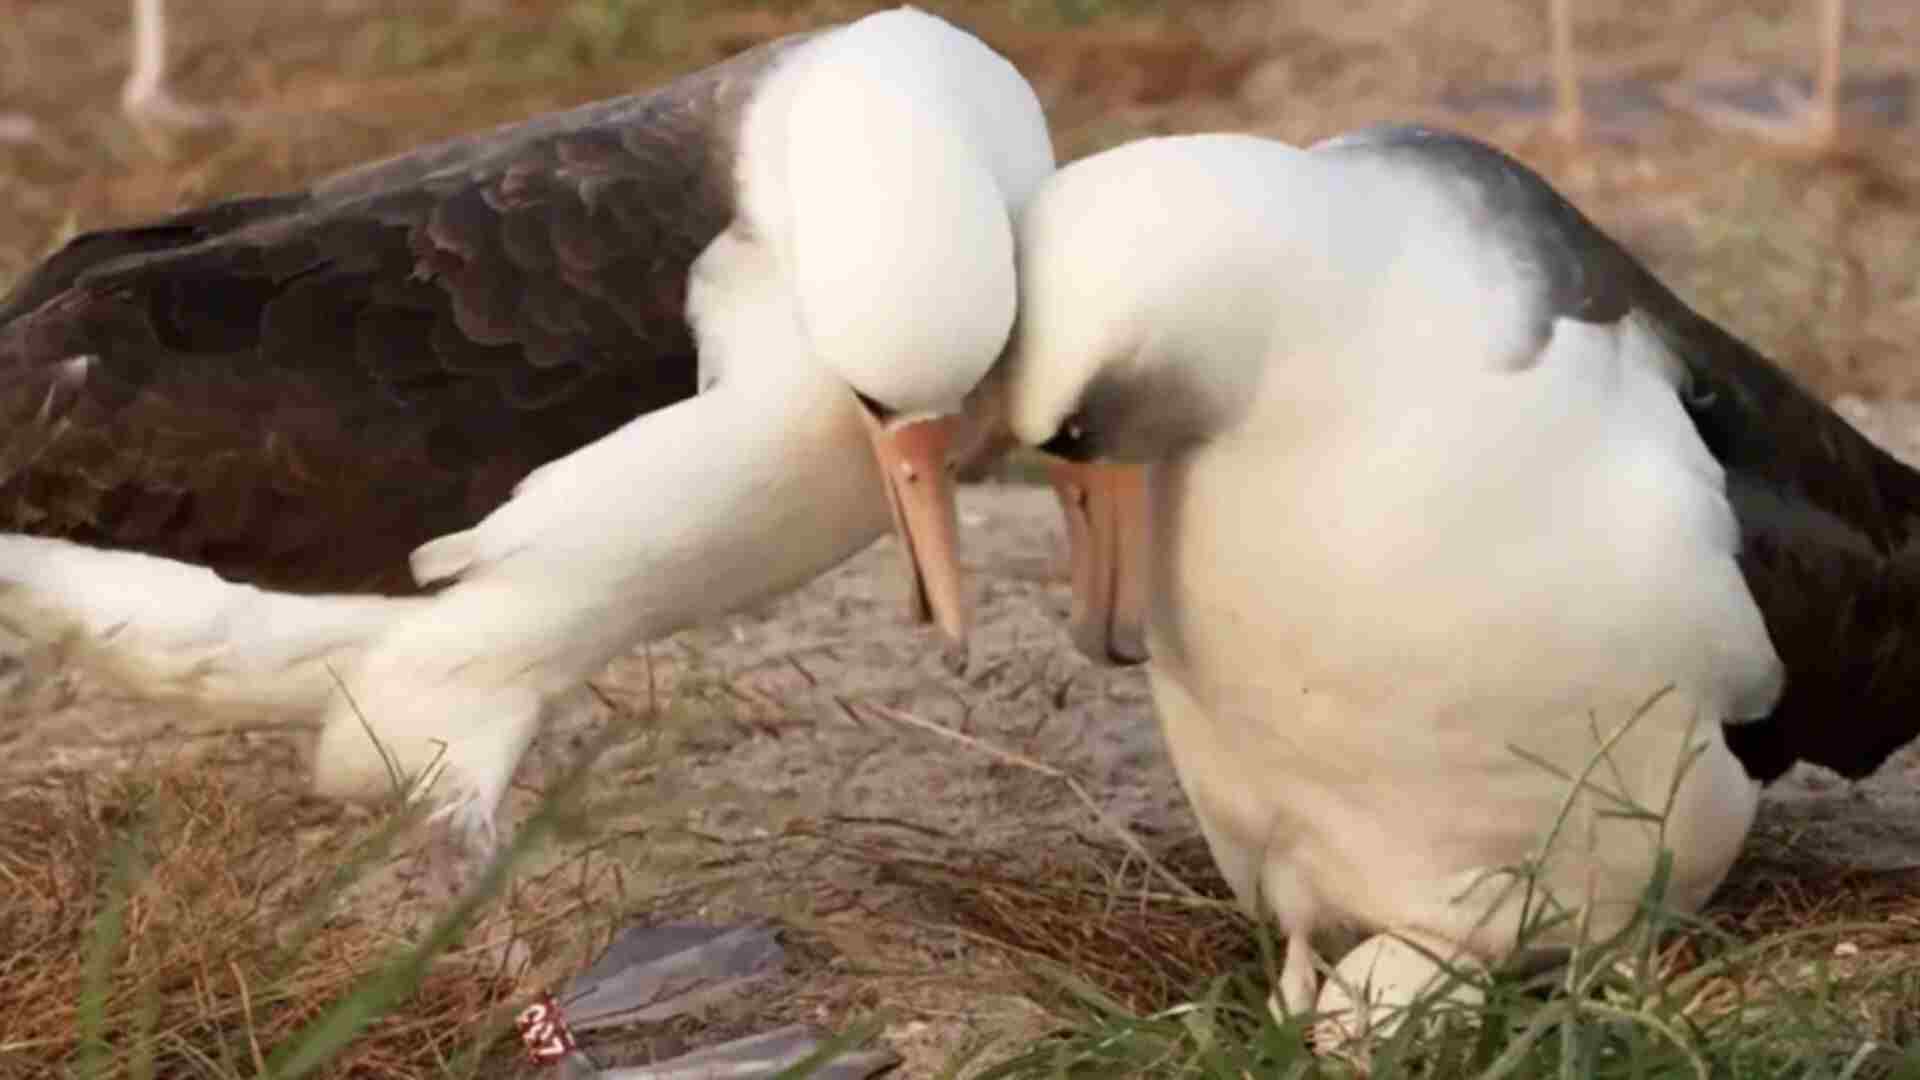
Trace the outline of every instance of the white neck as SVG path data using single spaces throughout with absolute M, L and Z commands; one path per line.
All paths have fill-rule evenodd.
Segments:
M 468 643 L 430 641 L 432 656 L 453 654 L 463 647 L 488 656 L 512 659 L 561 640 L 565 650 L 546 656 L 538 674 L 553 694 L 572 687 L 638 640 L 650 639 L 798 586 L 855 553 L 886 531 L 890 516 L 876 462 L 856 413 L 859 406 L 844 388 L 816 381 L 793 384 L 777 395 L 754 383 L 730 384 L 642 417 L 597 442 L 542 467 L 523 479 L 513 498 L 471 530 L 438 539 L 415 552 L 415 573 L 424 579 L 459 575 L 460 586 L 441 595 L 442 610 L 474 605 L 469 617 L 446 616 L 439 623 Z M 503 639 L 525 637 L 525 648 L 502 648 Z M 508 620 L 489 617 L 496 608 L 515 613 Z M 502 677 L 526 678 L 517 668 Z

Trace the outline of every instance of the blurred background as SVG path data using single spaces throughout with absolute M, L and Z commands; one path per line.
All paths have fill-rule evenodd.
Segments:
M 1920 143 L 1912 118 L 1920 16 L 1910 0 L 946 0 L 925 5 L 975 30 L 1020 65 L 1046 101 L 1064 160 L 1141 134 L 1231 128 L 1305 141 L 1378 120 L 1418 120 L 1467 129 L 1520 154 L 1706 310 L 1802 374 L 1827 396 L 1920 397 L 1912 348 L 1920 339 Z M 175 0 L 167 12 L 168 89 L 226 122 L 208 131 L 134 122 L 119 104 L 131 61 L 129 0 L 0 0 L 0 286 L 77 229 L 130 221 L 217 196 L 287 188 L 339 167 L 453 133 L 648 86 L 767 38 L 883 6 L 854 0 Z M 1719 122 L 1703 100 L 1794 122 L 1782 106 L 1819 71 L 1827 19 L 1840 16 L 1838 123 L 1830 139 L 1777 140 Z M 1578 71 L 1583 115 L 1573 133 L 1554 93 L 1556 58 Z M 1553 51 L 1555 13 L 1562 17 L 1569 52 Z

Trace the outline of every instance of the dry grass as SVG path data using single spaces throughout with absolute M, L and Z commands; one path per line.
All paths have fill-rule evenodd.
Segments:
M 863 845 L 856 854 L 912 886 L 929 906 L 931 916 L 1015 957 L 1030 978 L 1026 990 L 1044 996 L 1055 978 L 1065 972 L 1126 1007 L 1149 1014 L 1187 999 L 1193 988 L 1258 958 L 1254 927 L 1235 907 L 1203 844 L 1190 841 L 1161 856 L 1160 863 L 1196 891 L 1194 896 L 1169 891 L 1127 851 L 1083 838 L 1062 838 L 1036 860 L 1030 854 L 958 848 L 929 850 L 929 845 Z
M 252 752 L 220 769 L 185 763 L 118 772 L 53 774 L 0 796 L 0 875 L 7 901 L 0 913 L 0 1076 L 211 1077 L 318 1075 L 380 1077 L 501 1075 L 518 1056 L 510 1019 L 538 987 L 554 984 L 592 960 L 624 917 L 643 912 L 651 898 L 628 895 L 620 865 L 585 844 L 543 852 L 555 831 L 566 832 L 586 770 L 620 729 L 592 740 L 515 839 L 513 859 L 520 872 L 469 906 L 438 917 L 418 886 L 417 810 L 354 810 L 308 795 L 296 754 Z
M 1415 1077 L 1684 1076 L 1904 1077 L 1920 1068 L 1920 914 L 1913 875 L 1842 874 L 1809 881 L 1804 863 L 1793 869 L 1747 860 L 1700 921 L 1675 919 L 1589 946 L 1567 971 L 1501 973 L 1481 983 L 1487 1001 L 1471 1018 L 1377 1044 L 1370 1059 L 1306 1054 L 1299 1021 L 1279 1026 L 1263 1004 L 1277 966 L 1273 941 L 1228 911 L 1118 881 L 1121 853 L 1087 849 L 1084 860 L 1039 877 L 1009 872 L 990 857 L 962 866 L 899 865 L 945 902 L 948 918 L 1020 958 L 1029 992 L 1063 1019 L 1048 1039 L 1006 1050 L 983 1076 L 997 1078 L 1152 1076 L 1237 1080 L 1249 1076 Z M 1219 887 L 1198 844 L 1167 860 L 1205 888 Z
M 1204 898 L 1198 900 L 1154 887 L 1154 880 L 1121 848 L 1085 841 L 1053 846 L 1040 864 L 1006 852 L 869 849 L 865 855 L 922 889 L 952 923 L 1030 962 L 1044 986 L 1048 969 L 1070 972 L 1106 997 L 1136 1013 L 1155 1013 L 1189 999 L 1195 987 L 1262 960 L 1254 928 L 1236 909 L 1201 840 L 1188 837 L 1159 858 Z M 1816 967 L 1838 958 L 1848 973 L 1901 967 L 1920 974 L 1920 872 L 1877 873 L 1843 870 L 1811 875 L 1804 859 L 1786 862 L 1750 853 L 1739 862 L 1705 914 L 1702 934 L 1681 934 L 1663 945 L 1659 968 L 1669 976 L 1697 970 L 1715 939 L 1775 944 L 1765 964 L 1747 965 L 1746 973 L 1774 981 L 1801 969 L 1813 980 Z M 1898 1039 L 1920 1037 L 1920 998 L 1887 998 L 1862 1027 Z M 1702 993 L 1732 999 L 1725 978 Z
M 315 844 L 289 844 L 289 823 L 314 816 L 300 798 L 258 789 L 225 772 L 69 779 L 48 789 L 17 793 L 0 802 L 0 859 L 9 887 L 6 920 L 0 931 L 0 1068 L 24 1076 L 54 1064 L 97 1075 L 205 1075 L 214 1061 L 224 1073 L 249 1073 L 380 965 L 398 942 L 383 928 L 320 916 L 309 935 L 298 934 L 300 898 L 323 891 L 333 868 L 349 858 L 357 830 L 338 831 Z M 399 1075 L 401 1067 L 465 1050 L 476 1026 L 502 1001 L 500 983 L 468 971 L 437 970 L 405 1008 L 376 1021 L 340 1065 L 370 1075 Z
M 1708 1071 L 1783 1061 L 1814 1075 L 1841 1063 L 1843 1076 L 1919 1067 L 1920 1026 L 1920 870 L 1865 872 L 1808 847 L 1778 820 L 1761 827 L 1704 916 L 1667 911 L 1656 875 L 1636 925 L 1608 940 L 1582 942 L 1562 970 L 1497 972 L 1486 984 L 1487 1004 L 1474 1010 L 1476 1023 L 1427 1038 L 1395 1040 L 1359 1069 L 1387 1075 L 1564 1075 L 1579 1060 L 1647 1056 Z M 1081 1022 L 1005 1061 L 991 1076 L 1108 1075 L 1137 1070 L 1169 1075 L 1244 1075 L 1246 1060 L 1273 1067 L 1302 1063 L 1299 1031 L 1275 1025 L 1255 999 L 1277 976 L 1272 938 L 1240 917 L 1200 840 L 1187 836 L 1155 854 L 1124 834 L 1119 842 L 1050 842 L 1039 856 L 955 849 L 931 852 L 872 850 L 866 855 L 941 903 L 941 916 L 977 939 L 1016 956 L 1031 978 L 1026 992 Z M 956 732 L 940 732 L 1011 763 L 1071 781 L 1059 772 Z M 1223 1042 L 1243 1047 L 1224 1063 L 1207 1052 Z M 1559 1032 L 1558 1061 L 1549 1049 L 1548 1030 Z M 1116 828 L 1094 807 L 1095 818 L 1111 832 Z
M 51 1067 L 84 1076 L 253 1076 L 284 1057 L 297 1036 L 413 948 L 424 928 L 366 916 L 367 904 L 308 904 L 357 878 L 356 888 L 392 888 L 391 820 L 347 815 L 303 795 L 276 763 L 259 770 L 176 771 L 62 779 L 0 798 L 0 878 L 8 889 L 0 940 L 0 1076 L 44 1076 Z M 1152 871 L 1119 843 L 1061 837 L 1042 852 L 984 850 L 950 838 L 827 824 L 784 839 L 825 845 L 837 857 L 866 863 L 920 897 L 918 925 L 954 931 L 1011 959 L 1022 991 L 1071 1015 L 1076 1000 L 1092 997 L 1144 1018 L 1190 1001 L 1197 989 L 1240 975 L 1263 987 L 1270 963 L 1193 837 L 1158 850 Z M 1701 975 L 1688 1006 L 1701 1023 L 1796 987 L 1833 995 L 1858 1016 L 1858 1033 L 1893 1043 L 1920 1037 L 1920 904 L 1913 875 L 1819 874 L 1763 851 L 1746 858 L 1709 912 L 1711 927 L 1670 940 L 1656 962 L 1662 979 Z M 550 982 L 592 957 L 618 916 L 648 902 L 612 888 L 613 867 L 578 852 L 518 881 L 506 903 L 379 1017 L 318 1075 L 384 1077 L 498 1075 L 516 1069 L 507 1018 L 538 982 Z M 510 928 L 547 961 L 539 975 L 516 980 L 498 971 L 486 944 Z M 1748 943 L 1741 963 L 1708 973 L 1732 942 Z M 1196 897 L 1164 888 L 1161 871 L 1185 881 Z
M 349 816 L 302 793 L 298 777 L 239 770 L 181 770 L 63 778 L 0 798 L 0 876 L 8 896 L 0 921 L 0 1075 L 30 1076 L 65 1069 L 82 1076 L 235 1076 L 264 1074 L 270 1062 L 282 1067 L 300 1040 L 352 995 L 393 974 L 430 932 L 409 921 L 408 855 L 393 849 L 401 820 Z M 367 1018 L 362 1034 L 328 1066 L 327 1075 L 380 1077 L 458 1074 L 483 1065 L 492 1076 L 516 1046 L 508 1021 L 528 990 L 501 968 L 495 944 L 511 932 L 562 973 L 603 945 L 620 899 L 590 855 L 577 855 L 515 882 L 508 896 L 405 990 L 392 1010 Z M 349 903 L 365 888 L 390 893 L 385 904 Z

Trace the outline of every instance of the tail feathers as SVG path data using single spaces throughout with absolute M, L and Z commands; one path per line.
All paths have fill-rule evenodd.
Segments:
M 317 710 L 325 706 L 339 673 L 395 619 L 424 598 L 285 595 L 225 581 L 207 569 L 138 553 L 92 548 L 53 538 L 0 536 L 0 623 L 37 645 L 63 652 L 142 698 L 188 700 L 211 708 Z

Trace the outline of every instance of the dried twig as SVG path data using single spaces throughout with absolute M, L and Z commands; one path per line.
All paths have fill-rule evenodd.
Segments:
M 988 743 L 983 740 L 901 710 L 868 702 L 865 707 L 884 717 L 923 730 L 969 747 L 1002 762 L 1060 780 L 1091 813 L 1131 851 L 1177 892 L 1190 902 L 1210 906 L 1221 903 L 1204 896 L 1166 868 L 1154 857 L 1128 828 L 1105 811 L 1077 778 L 1060 768 Z

